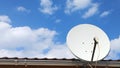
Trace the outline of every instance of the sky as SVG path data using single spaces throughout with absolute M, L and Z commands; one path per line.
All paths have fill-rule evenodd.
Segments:
M 67 34 L 71 28 L 77 25 L 82 24 L 92 24 L 97 26 L 101 28 L 108 36 L 110 40 L 111 48 L 110 52 L 106 59 L 110 59 L 115 60 L 120 59 L 120 6 L 120 0 L 28 0 L 0 0 L 0 57 L 24 57 L 35 58 L 33 57 L 43 58 L 47 57 L 48 58 L 75 58 L 68 48 L 66 44 L 66 38 Z

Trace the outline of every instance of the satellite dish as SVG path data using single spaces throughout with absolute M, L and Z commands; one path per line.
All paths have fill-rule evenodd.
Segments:
M 82 25 L 78 25 L 72 28 L 68 33 L 66 41 L 68 46 L 71 51 L 77 58 L 87 61 L 97 61 L 103 59 L 109 52 L 110 48 L 110 44 L 109 39 L 105 32 L 96 26 L 89 24 L 80 24 Z

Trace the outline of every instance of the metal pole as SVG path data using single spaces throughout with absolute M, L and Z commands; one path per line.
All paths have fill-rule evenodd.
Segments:
M 96 46 L 98 44 L 98 40 L 97 42 L 96 38 L 92 39 L 94 40 L 94 46 L 92 55 L 91 62 L 93 62 L 93 60 L 95 52 Z

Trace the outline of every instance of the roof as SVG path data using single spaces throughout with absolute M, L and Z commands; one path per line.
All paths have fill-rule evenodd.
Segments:
M 62 59 L 54 58 L 21 58 L 13 57 L 15 58 L 2 57 L 4 58 L 0 58 L 0 65 L 25 65 L 30 66 L 28 65 L 37 66 L 35 65 L 44 66 L 81 66 L 85 64 L 91 64 L 90 62 L 86 62 L 82 61 L 79 60 L 74 58 L 72 59 L 60 58 Z M 94 62 L 92 64 L 94 66 L 100 66 L 115 67 L 120 67 L 120 60 L 100 60 L 102 61 Z

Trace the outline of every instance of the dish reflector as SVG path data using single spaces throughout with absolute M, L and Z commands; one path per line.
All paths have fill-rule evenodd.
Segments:
M 97 61 L 103 59 L 109 52 L 110 48 L 110 44 L 109 39 L 104 31 L 99 28 L 96 26 L 89 24 L 80 24 L 82 25 L 78 25 L 72 28 L 68 33 L 66 40 L 68 46 L 71 51 L 74 55 L 80 59 L 87 61 Z M 96 44 L 96 48 L 95 46 Z

